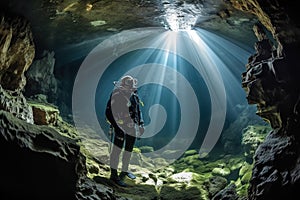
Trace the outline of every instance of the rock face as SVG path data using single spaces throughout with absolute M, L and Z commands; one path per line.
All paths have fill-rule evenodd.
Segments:
M 20 91 L 11 91 L 5 90 L 0 86 L 0 110 L 3 110 L 9 112 L 18 118 L 24 120 L 29 123 L 33 124 L 34 123 L 32 107 L 27 103 L 27 101 L 23 95 Z
M 29 97 L 40 94 L 43 94 L 47 96 L 47 101 L 52 103 L 55 102 L 57 94 L 57 81 L 54 76 L 54 70 L 55 60 L 54 56 L 55 54 L 54 52 L 44 51 L 41 58 L 34 61 L 28 70 L 25 74 L 27 82 L 25 88 L 25 96 L 29 96 Z
M 28 69 L 32 62 L 35 55 L 35 48 L 32 35 L 31 29 L 28 21 L 20 17 L 12 17 L 5 15 L 1 14 L 0 16 L 1 20 L 0 25 L 0 48 L 1 52 L 0 57 L 0 84 L 4 89 L 13 90 L 19 90 L 23 89 L 26 83 L 24 72 Z
M 62 136 L 54 129 L 44 126 L 38 126 L 29 124 L 12 116 L 10 113 L 0 111 L 0 146 L 6 151 L 1 151 L 1 163 L 0 171 L 3 172 L 1 178 L 1 199 L 21 199 L 25 198 L 34 199 L 75 199 L 76 185 L 79 178 L 79 174 L 83 174 L 86 169 L 84 164 L 85 158 L 80 153 L 79 146 L 72 140 Z
M 278 199 L 293 199 L 297 196 L 299 196 L 300 178 L 300 168 L 299 159 L 300 147 L 298 139 L 292 136 L 286 136 L 281 134 L 280 130 L 276 130 L 271 132 L 265 140 L 265 142 L 259 146 L 257 150 L 254 158 L 255 162 L 252 174 L 251 184 L 249 188 L 249 199 L 253 200 Z
M 247 97 L 249 104 L 256 104 L 258 109 L 257 114 L 269 122 L 274 130 L 269 133 L 265 140 L 258 148 L 255 153 L 253 170 L 248 195 L 250 200 L 281 199 L 292 199 L 300 194 L 299 188 L 300 184 L 299 142 L 300 118 L 299 113 L 300 109 L 299 102 L 299 68 L 297 65 L 299 55 L 299 29 L 295 17 L 295 4 L 281 1 L 250 1 L 238 0 L 231 3 L 237 8 L 255 14 L 264 26 L 259 24 L 255 25 L 253 29 L 258 40 L 255 44 L 256 53 L 250 57 L 245 69 L 247 70 L 243 75 L 243 87 L 247 93 Z M 273 44 L 265 32 L 266 29 L 271 32 L 277 45 Z

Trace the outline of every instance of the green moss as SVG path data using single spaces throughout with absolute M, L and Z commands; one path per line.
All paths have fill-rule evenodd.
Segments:
M 243 174 L 249 173 L 247 172 L 252 171 L 252 168 L 253 166 L 246 162 L 244 162 L 242 167 L 241 168 L 239 172 L 239 176 L 241 177 L 245 175 Z
M 154 150 L 154 148 L 150 146 L 142 146 L 138 148 L 140 149 L 142 153 L 147 153 L 155 151 Z
M 241 187 L 236 188 L 237 194 L 241 197 L 247 197 L 248 193 L 249 184 L 244 184 L 246 185 L 242 185 Z
M 59 112 L 58 107 L 55 107 L 57 106 L 51 104 L 43 103 L 32 101 L 28 101 L 28 103 L 30 106 L 38 108 L 42 110 L 48 111 Z
M 217 175 L 224 176 L 228 176 L 230 173 L 231 172 L 229 168 L 223 167 L 225 168 L 216 167 L 218 168 L 215 168 L 212 170 L 212 174 Z
M 185 157 L 190 156 L 197 154 L 199 158 L 199 156 L 197 150 L 189 150 L 185 152 L 183 156 Z
M 243 175 L 241 179 L 241 182 L 245 184 L 248 183 L 249 183 L 250 180 L 252 176 L 252 171 L 249 171 Z
M 135 153 L 139 153 L 137 154 L 141 153 L 141 150 L 139 148 L 135 147 L 134 147 L 132 152 Z
M 164 185 L 161 189 L 160 195 L 160 199 L 180 200 L 184 199 L 189 200 L 201 200 L 201 193 L 198 187 L 194 186 L 189 186 L 186 184 L 171 184 L 167 185 Z
M 245 159 L 243 156 L 239 156 L 239 157 L 230 158 L 228 164 L 228 166 L 232 172 L 233 171 L 236 170 L 242 167 L 244 162 L 244 158 Z

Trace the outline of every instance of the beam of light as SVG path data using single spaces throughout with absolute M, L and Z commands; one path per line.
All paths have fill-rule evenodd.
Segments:
M 222 37 L 202 29 L 197 29 L 194 31 L 189 31 L 190 37 L 194 40 L 196 44 L 205 48 L 211 59 L 215 64 L 222 75 L 226 89 L 227 96 L 228 102 L 232 107 L 236 104 L 241 103 L 246 103 L 245 93 L 241 86 L 241 75 L 245 70 L 245 63 L 250 55 L 254 52 L 252 49 L 242 46 L 242 47 Z M 245 101 L 241 101 L 242 98 Z
M 227 101 L 231 110 L 237 103 L 246 103 L 245 94 L 241 87 L 241 82 L 240 78 L 241 74 L 244 69 L 245 63 L 251 52 L 243 49 L 236 45 L 221 37 L 204 30 L 200 29 L 196 30 L 191 30 L 186 32 L 193 41 L 195 45 L 199 47 L 202 51 L 195 55 L 198 59 L 198 60 L 204 64 L 206 70 L 213 67 L 219 71 L 222 75 L 226 91 Z M 201 148 L 206 149 L 212 145 L 215 141 L 212 140 L 213 137 L 206 137 Z M 216 79 L 211 76 L 210 79 L 212 82 Z M 220 102 L 215 101 L 216 104 Z M 203 74 L 207 74 L 204 71 Z
M 187 3 L 185 1 L 180 5 L 176 4 L 178 3 L 163 4 L 164 9 L 165 13 L 166 28 L 171 30 L 174 31 L 187 30 L 191 30 L 197 22 L 198 16 L 201 16 L 202 12 L 201 8 L 196 6 L 195 4 L 191 4 Z
M 178 61 L 179 57 L 187 61 L 194 69 L 193 73 L 199 73 L 207 86 L 211 102 L 211 114 L 206 134 L 199 152 L 200 155 L 210 152 L 220 137 L 226 117 L 227 108 L 227 104 L 230 99 L 227 94 L 229 88 L 233 86 L 242 91 L 240 84 L 236 76 L 239 70 L 234 70 L 234 67 L 244 67 L 242 60 L 224 52 L 224 49 L 231 48 L 235 49 L 237 55 L 242 51 L 246 56 L 247 52 L 236 46 L 223 40 L 208 32 L 203 32 L 202 30 L 178 31 L 169 31 L 153 28 L 147 29 L 137 29 L 125 31 L 118 34 L 109 39 L 104 41 L 91 51 L 82 64 L 78 72 L 73 89 L 73 107 L 74 121 L 77 127 L 84 127 L 88 126 L 93 127 L 104 139 L 106 135 L 99 123 L 97 116 L 97 111 L 94 106 L 96 97 L 97 86 L 100 80 L 109 80 L 111 85 L 111 80 L 120 78 L 124 74 L 130 74 L 137 77 L 141 85 L 153 83 L 168 87 L 175 95 L 179 99 L 180 105 L 180 112 L 185 114 L 179 121 L 173 120 L 179 123 L 178 133 L 171 142 L 154 153 L 163 153 L 164 150 L 170 149 L 176 149 L 183 150 L 188 147 L 194 139 L 197 132 L 200 119 L 200 112 L 198 102 L 200 105 L 202 100 L 197 98 L 197 93 L 201 92 L 192 87 L 190 82 L 197 82 L 197 80 L 191 80 L 189 68 Z M 144 136 L 149 137 L 154 135 L 162 125 L 166 118 L 174 118 L 177 116 L 169 116 L 168 112 L 164 112 L 163 108 L 155 106 L 150 113 L 151 121 L 149 126 L 154 133 L 148 133 Z M 118 62 L 122 66 L 117 66 L 113 72 L 112 77 L 103 77 L 107 69 L 117 60 L 121 57 L 129 55 L 132 52 L 145 49 L 145 53 L 141 53 L 138 57 L 126 58 L 124 63 Z M 101 86 L 101 93 L 104 97 L 103 104 L 110 91 L 106 85 Z M 158 102 L 164 95 L 163 91 L 157 90 L 159 92 L 151 94 Z M 235 63 L 227 62 L 225 58 L 230 59 L 237 59 Z M 216 53 L 217 49 L 223 53 Z M 233 63 L 238 66 L 231 66 Z M 177 105 L 171 105 L 172 108 Z
M 178 99 L 180 103 L 180 112 L 182 117 L 177 134 L 171 141 L 171 142 L 155 152 L 156 155 L 158 152 L 162 153 L 170 149 L 183 151 L 182 147 L 186 147 L 185 143 L 186 144 L 190 142 L 190 138 L 194 138 L 198 128 L 199 118 L 199 110 L 196 96 L 193 89 L 183 75 L 182 75 L 170 67 L 165 67 L 165 65 L 158 65 L 153 63 L 136 67 L 131 70 L 127 71 L 127 73 L 135 77 L 139 77 L 141 85 L 152 83 L 161 85 L 170 89 Z M 160 131 L 154 126 L 162 121 L 165 121 L 165 117 L 164 113 L 158 113 L 150 120 L 155 124 L 151 124 L 148 126 L 146 126 L 146 131 L 142 138 L 153 136 L 152 132 L 156 132 Z M 177 80 L 181 83 L 179 88 L 176 88 L 177 85 L 173 85 L 174 81 L 170 79 L 175 76 Z M 174 116 L 166 116 L 173 121 L 177 120 L 172 120 Z M 154 157 L 151 152 L 146 156 Z M 159 97 L 163 97 L 164 93 L 156 94 L 161 96 Z M 161 75 L 160 73 L 161 71 L 165 72 Z M 171 106 L 169 107 L 172 109 L 176 109 Z M 190 98 L 185 98 L 188 96 Z

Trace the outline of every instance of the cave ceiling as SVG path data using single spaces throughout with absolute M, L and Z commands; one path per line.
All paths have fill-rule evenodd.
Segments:
M 223 0 L 140 0 L 25 0 L 3 0 L 0 5 L 5 11 L 9 11 L 24 16 L 30 21 L 36 46 L 37 51 L 50 50 L 55 50 L 71 44 L 79 44 L 85 41 L 89 41 L 106 37 L 124 30 L 145 27 L 162 27 L 168 29 L 188 29 L 196 27 L 203 28 L 233 39 L 251 46 L 256 39 L 253 33 L 252 26 L 257 20 L 254 16 L 237 10 L 233 8 Z

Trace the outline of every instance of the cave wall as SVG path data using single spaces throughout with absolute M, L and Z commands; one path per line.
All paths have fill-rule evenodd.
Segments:
M 243 79 L 242 86 L 247 94 L 248 103 L 257 105 L 257 114 L 270 123 L 273 129 L 268 135 L 265 140 L 257 149 L 254 156 L 254 164 L 248 194 L 248 198 L 252 200 L 285 199 L 293 199 L 300 194 L 299 188 L 300 186 L 300 154 L 299 133 L 300 127 L 299 123 L 300 99 L 299 68 L 297 65 L 300 49 L 299 34 L 299 25 L 296 18 L 297 14 L 295 2 L 289 2 L 281 0 L 232 0 L 231 3 L 234 7 L 245 12 L 249 12 L 257 16 L 260 22 L 252 28 L 258 40 L 254 45 L 256 53 L 249 58 L 245 71 L 242 76 Z M 267 38 L 266 30 L 271 32 L 273 38 Z M 274 39 L 277 43 L 273 44 L 271 39 Z
M 55 106 L 50 104 L 37 102 L 28 101 L 23 94 L 26 83 L 26 79 L 25 74 L 32 63 L 35 53 L 35 46 L 32 39 L 32 35 L 29 22 L 23 17 L 1 13 L 0 40 L 0 142 L 1 150 L 0 154 L 1 160 L 0 171 L 1 175 L 0 190 L 0 199 L 4 200 L 29 199 L 35 200 L 42 199 L 46 200 L 61 199 L 74 200 L 97 199 L 127 199 L 116 196 L 113 190 L 108 187 L 93 181 L 87 177 L 86 156 L 82 153 L 80 145 L 80 138 L 77 132 L 71 128 L 72 126 L 61 119 L 59 111 Z M 56 85 L 52 75 L 51 68 L 47 68 L 47 60 L 52 60 L 50 56 L 50 59 L 46 59 L 46 64 L 38 64 L 34 67 L 42 69 L 46 68 L 51 71 L 45 77 L 35 76 L 39 73 L 34 73 L 30 78 L 49 83 L 54 83 L 50 86 Z
M 0 16 L 1 20 L 0 25 L 0 48 L 1 52 L 0 57 L 0 82 L 1 86 L 5 89 L 12 90 L 22 90 L 26 84 L 26 79 L 23 73 L 28 70 L 34 58 L 35 54 L 35 47 L 29 21 L 21 17 L 11 16 L 0 12 Z

